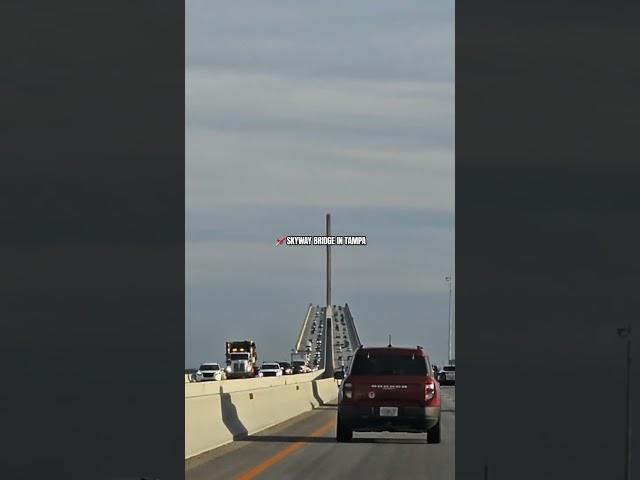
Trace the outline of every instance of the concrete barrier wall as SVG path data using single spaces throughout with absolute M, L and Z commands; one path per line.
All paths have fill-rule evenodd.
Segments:
M 358 348 L 361 344 L 361 341 L 358 334 L 353 317 L 350 311 L 348 304 L 344 305 L 343 309 L 346 313 L 345 317 L 350 326 L 350 330 L 355 338 L 352 339 L 354 344 L 354 348 Z
M 329 402 L 337 399 L 338 393 L 338 383 L 332 378 L 329 378 L 320 380 L 314 382 L 317 388 L 317 394 L 321 400 L 322 403 L 329 403 Z
M 332 354 L 333 350 L 333 337 L 331 327 L 333 316 L 333 310 L 331 305 L 325 305 L 325 317 L 323 341 L 322 346 L 323 350 L 321 367 L 325 370 L 325 375 L 332 375 L 333 369 L 333 358 Z
M 295 350 L 298 351 L 301 349 L 301 341 L 307 325 L 311 312 L 312 308 L 314 308 L 312 304 L 310 303 L 308 307 L 306 315 L 298 335 Z
M 290 375 L 279 377 L 274 377 L 239 379 L 221 381 L 215 381 L 195 382 L 189 375 L 185 375 L 185 384 L 189 384 L 189 386 L 185 385 L 185 395 L 188 396 L 190 392 L 197 392 L 206 393 L 217 392 L 221 385 L 225 392 L 239 391 L 249 389 L 262 388 L 280 385 L 308 382 L 321 377 L 325 371 L 318 370 L 307 374 Z
M 196 383 L 185 384 L 185 459 L 191 458 L 242 437 L 258 432 L 310 410 L 337 397 L 337 383 L 332 379 L 317 379 L 321 371 L 309 374 L 284 377 Z

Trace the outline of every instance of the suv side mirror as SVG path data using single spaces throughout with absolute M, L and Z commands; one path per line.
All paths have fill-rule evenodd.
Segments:
M 334 372 L 334 379 L 339 380 L 345 379 L 344 378 L 344 372 L 343 370 L 339 370 Z

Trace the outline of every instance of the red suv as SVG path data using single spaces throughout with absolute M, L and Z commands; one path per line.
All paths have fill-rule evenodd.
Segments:
M 334 378 L 343 380 L 339 392 L 337 422 L 337 442 L 348 442 L 352 440 L 353 431 L 362 431 L 427 432 L 427 443 L 440 443 L 440 409 L 441 401 L 439 384 L 434 376 L 432 367 L 428 356 L 420 346 L 414 348 L 384 347 L 361 347 L 356 352 L 347 374 L 342 371 L 335 372 Z

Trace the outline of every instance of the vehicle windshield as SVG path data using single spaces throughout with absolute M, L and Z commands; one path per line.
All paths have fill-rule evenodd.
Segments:
M 298 361 L 293 361 L 293 365 L 296 366 L 300 366 L 304 365 L 305 362 L 301 360 L 296 360 Z
M 279 363 L 280 367 L 285 368 L 291 367 L 289 366 L 291 365 L 287 362 L 281 362 Z
M 202 364 L 199 369 L 202 371 L 203 370 L 209 370 L 207 371 L 215 370 L 219 370 L 220 368 L 218 364 L 213 365 L 211 364 Z
M 271 363 L 269 364 L 263 364 L 261 368 L 263 370 L 279 369 L 281 367 L 277 364 Z
M 362 354 L 356 355 L 350 372 L 355 375 L 428 375 L 427 366 L 424 357 L 420 356 L 396 355 L 388 355 L 388 354 L 377 356 L 371 353 L 363 352 Z
M 231 352 L 230 357 L 232 360 L 246 360 L 249 358 L 249 354 L 247 353 L 232 353 Z
M 447 366 L 443 367 L 443 370 L 446 371 L 455 371 L 455 366 Z

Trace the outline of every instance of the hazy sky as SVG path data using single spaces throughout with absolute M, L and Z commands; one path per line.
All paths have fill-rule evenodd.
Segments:
M 446 361 L 448 290 L 444 277 L 454 265 L 454 1 L 365 2 L 256 1 L 224 2 L 188 0 L 186 30 L 186 366 L 224 359 L 224 340 L 251 338 L 257 342 L 260 360 L 286 360 L 309 303 L 320 304 L 324 301 L 324 247 L 275 247 L 277 236 L 324 234 L 324 214 L 331 211 L 333 234 L 367 235 L 369 246 L 333 248 L 333 303 L 349 303 L 362 341 L 366 344 L 383 344 L 391 333 L 395 344 L 424 345 L 436 363 Z

